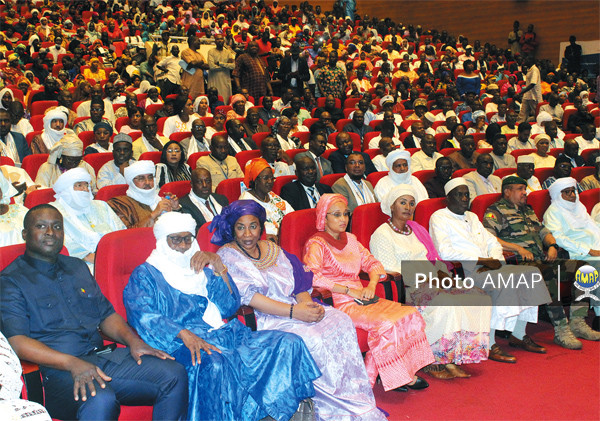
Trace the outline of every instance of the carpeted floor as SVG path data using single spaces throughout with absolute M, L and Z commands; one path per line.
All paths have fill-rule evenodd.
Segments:
M 509 347 L 506 340 L 497 338 L 498 344 L 518 358 L 517 364 L 511 364 L 488 361 L 478 364 L 461 366 L 473 377 L 465 379 L 437 380 L 422 372 L 417 373 L 429 382 L 429 388 L 421 391 L 397 392 L 385 392 L 379 384 L 374 389 L 377 406 L 390 414 L 390 420 L 584 420 L 600 420 L 600 342 L 583 341 L 583 349 L 579 351 L 567 350 L 553 343 L 553 329 L 549 323 L 541 322 L 528 328 L 528 332 L 536 342 L 548 348 L 548 354 L 536 354 Z

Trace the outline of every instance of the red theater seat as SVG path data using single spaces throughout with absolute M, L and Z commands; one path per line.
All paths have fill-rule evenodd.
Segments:
M 529 193 L 527 197 L 527 204 L 531 205 L 536 215 L 541 222 L 545 212 L 551 203 L 551 199 L 548 190 L 541 190 Z
M 447 202 L 445 197 L 441 198 L 426 199 L 420 202 L 417 205 L 414 216 L 414 221 L 418 223 L 429 231 L 429 221 L 431 216 L 434 212 L 447 206 Z
M 187 195 L 191 190 L 191 182 L 188 180 L 184 180 L 182 181 L 176 181 L 164 184 L 159 190 L 159 194 L 162 198 L 168 193 L 175 194 L 178 198 L 182 198 L 182 197 Z
M 476 214 L 481 222 L 483 220 L 484 214 L 488 207 L 497 201 L 502 197 L 502 193 L 494 193 L 492 194 L 486 194 L 475 197 L 471 204 L 470 211 Z
M 234 201 L 238 200 L 241 194 L 241 188 L 240 183 L 243 182 L 243 178 L 235 178 L 231 179 L 226 179 L 222 181 L 217 185 L 216 189 L 216 193 L 221 194 L 227 197 L 230 204 Z

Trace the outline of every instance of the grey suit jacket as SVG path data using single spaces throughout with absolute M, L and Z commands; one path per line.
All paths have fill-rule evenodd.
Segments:
M 350 211 L 354 211 L 358 204 L 352 190 L 344 178 L 342 177 L 335 182 L 332 187 L 333 192 L 343 195 L 348 201 L 348 207 Z M 374 191 L 373 187 L 369 181 L 363 180 L 363 181 L 376 199 L 377 201 L 377 197 Z
M 330 161 L 322 157 L 320 157 L 320 161 L 323 172 L 324 175 L 329 174 L 333 174 L 333 171 L 332 166 Z M 315 159 L 312 153 L 307 152 L 303 152 L 298 154 L 299 157 L 303 157 L 305 156 L 310 158 L 317 164 Z M 317 174 L 317 182 L 320 180 L 321 176 L 320 174 Z

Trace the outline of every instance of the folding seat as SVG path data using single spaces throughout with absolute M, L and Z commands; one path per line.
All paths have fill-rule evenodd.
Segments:
M 548 190 L 541 190 L 529 193 L 527 197 L 527 204 L 531 205 L 536 215 L 541 222 L 545 212 L 551 203 L 551 199 Z
M 114 197 L 125 195 L 129 187 L 127 184 L 118 184 L 114 185 L 111 185 L 100 188 L 96 194 L 95 200 L 107 201 Z
M 283 176 L 280 176 L 275 178 L 274 184 L 272 190 L 275 194 L 280 195 L 282 187 L 287 184 L 292 182 L 297 179 L 297 175 L 287 175 Z
M 21 168 L 27 172 L 31 179 L 35 181 L 40 166 L 48 160 L 49 154 L 34 154 L 25 156 L 22 162 Z
M 376 185 L 381 179 L 389 174 L 389 171 L 378 171 L 380 172 L 375 172 L 370 174 L 367 176 L 367 180 L 371 183 L 374 188 Z
M 161 156 L 162 152 L 160 151 L 148 151 L 150 152 L 145 152 L 141 154 L 138 160 L 148 160 L 152 161 L 156 164 L 160 163 Z
M 476 171 L 476 169 L 472 168 L 466 168 L 464 169 L 459 169 L 453 172 L 452 177 L 452 178 L 456 178 L 461 177 L 471 172 Z
M 178 132 L 172 133 L 169 137 L 169 139 L 177 142 L 181 142 L 183 140 L 188 138 L 192 136 L 191 132 L 187 131 L 185 132 Z
M 431 216 L 434 212 L 447 206 L 447 201 L 445 197 L 439 198 L 427 199 L 422 201 L 417 204 L 414 215 L 414 221 L 418 223 L 426 229 L 429 230 L 429 221 Z
M 592 210 L 596 204 L 600 202 L 600 187 L 595 189 L 591 189 L 583 192 L 578 196 L 581 202 L 586 208 L 588 213 L 591 214 Z
M 205 151 L 203 152 L 197 152 L 190 155 L 187 160 L 187 164 L 190 166 L 191 170 L 195 170 L 197 161 L 200 157 L 209 155 L 210 153 L 209 151 Z
M 319 181 L 320 183 L 329 185 L 330 187 L 339 179 L 343 177 L 344 177 L 345 173 L 338 173 L 334 174 L 329 174 L 322 176 L 320 180 Z
M 591 166 L 587 166 L 585 167 L 581 167 L 573 168 L 571 172 L 571 177 L 575 178 L 579 183 L 583 178 L 584 178 L 595 173 L 595 167 Z
M 241 194 L 241 188 L 240 183 L 243 183 L 243 178 L 234 178 L 230 179 L 226 179 L 222 181 L 217 185 L 216 189 L 216 193 L 221 194 L 227 197 L 230 203 L 239 199 L 239 197 Z
M 269 132 L 259 132 L 252 135 L 252 139 L 256 144 L 258 148 L 260 148 L 262 141 L 267 137 L 271 135 L 271 133 Z
M 236 153 L 235 157 L 243 172 L 245 171 L 246 164 L 253 159 L 262 157 L 261 156 L 261 151 L 257 150 L 249 150 L 245 151 L 241 151 L 237 153 Z
M 534 174 L 538 179 L 541 185 L 542 184 L 543 184 L 545 180 L 554 174 L 554 168 L 537 168 L 534 170 Z
M 471 204 L 470 211 L 474 213 L 478 216 L 479 220 L 482 221 L 486 210 L 490 206 L 497 201 L 502 197 L 502 193 L 494 193 L 488 194 L 480 195 L 474 198 Z
M 181 181 L 176 181 L 167 183 L 162 186 L 159 191 L 159 196 L 164 197 L 168 193 L 175 194 L 179 198 L 180 198 L 188 194 L 191 190 L 191 182 L 188 180 L 183 180 Z

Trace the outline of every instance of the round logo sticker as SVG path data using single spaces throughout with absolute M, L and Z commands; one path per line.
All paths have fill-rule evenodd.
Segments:
M 598 270 L 593 267 L 589 265 L 584 265 L 578 269 L 575 275 L 575 280 L 574 284 L 576 288 L 584 292 L 584 294 L 576 299 L 576 301 L 580 301 L 584 298 L 592 298 L 596 300 L 600 301 L 600 299 L 594 295 L 590 292 L 600 287 L 600 282 Z

